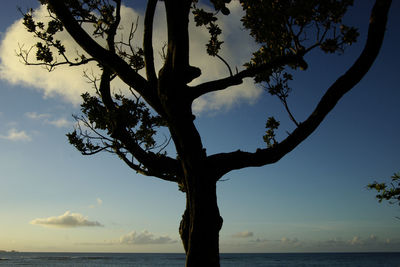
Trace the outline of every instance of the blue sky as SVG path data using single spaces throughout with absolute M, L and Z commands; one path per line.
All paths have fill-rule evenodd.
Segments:
M 29 251 L 183 252 L 178 233 L 178 225 L 185 206 L 185 197 L 174 184 L 136 174 L 114 155 L 106 154 L 84 157 L 69 144 L 64 134 L 73 129 L 72 114 L 79 113 L 79 94 L 88 86 L 82 78 L 82 69 L 60 68 L 49 74 L 39 68 L 31 67 L 27 68 L 14 56 L 19 44 L 9 36 L 15 36 L 23 43 L 30 40 L 18 26 L 9 27 L 21 17 L 15 7 L 37 7 L 36 1 L 20 0 L 3 2 L 0 19 L 1 44 L 0 49 L 0 201 L 0 249 Z M 278 163 L 260 168 L 252 168 L 228 173 L 218 185 L 218 200 L 224 224 L 220 237 L 221 251 L 226 252 L 379 251 L 400 251 L 400 234 L 399 207 L 375 201 L 374 193 L 365 188 L 368 183 L 377 180 L 388 180 L 393 173 L 400 170 L 399 107 L 400 92 L 398 82 L 400 3 L 394 1 L 390 15 L 385 41 L 377 61 L 365 78 L 348 94 L 344 97 L 315 133 Z M 210 96 L 196 103 L 197 124 L 208 153 L 226 152 L 239 149 L 252 151 L 265 145 L 262 140 L 266 118 L 274 114 L 282 123 L 280 137 L 293 128 L 278 101 L 247 81 L 244 85 L 226 93 Z M 303 121 L 313 109 L 325 90 L 357 57 L 364 43 L 369 10 L 373 1 L 355 1 L 356 5 L 346 19 L 360 28 L 361 35 L 357 44 L 347 50 L 344 56 L 327 56 L 317 52 L 309 57 L 310 67 L 308 71 L 296 74 L 289 103 L 297 119 Z M 226 43 L 223 53 L 233 66 L 240 66 L 254 45 L 233 17 L 223 22 Z M 198 82 L 228 74 L 223 65 L 199 52 L 203 49 L 205 33 L 198 30 L 192 34 L 192 64 L 202 67 L 204 74 Z M 163 16 L 160 8 L 156 23 L 156 48 L 162 46 L 164 35 Z M 141 15 L 144 7 L 137 7 L 137 13 L 127 9 L 126 14 Z M 240 9 L 233 5 L 233 15 L 240 14 Z

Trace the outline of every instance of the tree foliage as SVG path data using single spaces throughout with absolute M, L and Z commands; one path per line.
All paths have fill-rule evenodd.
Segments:
M 374 182 L 368 185 L 367 187 L 372 190 L 376 190 L 378 194 L 377 193 L 376 197 L 380 203 L 384 200 L 389 201 L 389 203 L 394 204 L 399 204 L 400 206 L 400 172 L 396 173 L 391 176 L 392 181 L 389 184 L 385 183 Z

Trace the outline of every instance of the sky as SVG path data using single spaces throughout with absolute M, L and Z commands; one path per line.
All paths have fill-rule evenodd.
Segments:
M 72 114 L 79 114 L 80 94 L 93 89 L 83 77 L 83 71 L 96 74 L 96 67 L 91 65 L 80 68 L 61 67 L 50 73 L 40 67 L 26 66 L 15 56 L 21 46 L 24 50 L 36 41 L 22 28 L 18 6 L 25 10 L 30 7 L 39 8 L 38 2 L 31 0 L 15 0 L 2 3 L 0 28 L 0 250 L 80 252 L 183 252 L 178 232 L 179 222 L 185 207 L 185 197 L 175 184 L 154 178 L 138 175 L 114 155 L 106 153 L 85 157 L 69 144 L 65 135 L 74 129 Z M 386 203 L 378 203 L 373 192 L 366 189 L 366 185 L 374 180 L 389 181 L 392 174 L 400 171 L 399 108 L 400 91 L 398 84 L 400 55 L 398 48 L 400 41 L 400 2 L 393 2 L 383 47 L 373 67 L 360 83 L 342 99 L 316 131 L 300 145 L 276 164 L 228 173 L 218 185 L 218 202 L 224 222 L 220 235 L 220 252 L 317 252 L 400 251 L 400 233 L 399 206 Z M 246 80 L 244 84 L 230 90 L 208 95 L 193 104 L 197 117 L 196 122 L 208 154 L 233 151 L 239 149 L 249 151 L 266 146 L 262 139 L 267 117 L 274 116 L 281 121 L 280 138 L 293 128 L 282 105 L 250 80 Z M 365 41 L 368 17 L 373 1 L 356 1 L 345 20 L 361 29 L 359 41 L 339 56 L 326 55 L 318 52 L 308 56 L 309 70 L 295 74 L 289 104 L 298 121 L 306 119 L 330 84 L 352 64 L 359 54 Z M 232 15 L 221 20 L 225 41 L 221 55 L 240 70 L 256 46 L 242 27 L 239 20 L 241 9 L 236 0 L 231 6 Z M 208 33 L 191 25 L 191 64 L 200 67 L 204 74 L 193 82 L 198 83 L 229 75 L 227 68 L 219 60 L 206 56 L 204 46 Z M 139 26 L 135 36 L 137 44 L 141 43 L 141 26 L 145 1 L 135 1 L 136 6 L 124 7 L 121 35 L 125 36 L 131 22 L 139 18 Z M 160 3 L 157 12 L 154 36 L 155 51 L 160 51 L 166 39 L 163 9 Z M 61 36 L 73 54 L 76 48 L 66 34 Z M 114 90 L 124 90 L 121 81 L 114 84 Z M 45 10 L 37 9 L 36 15 L 45 16 Z M 161 58 L 156 55 L 156 66 L 160 66 Z

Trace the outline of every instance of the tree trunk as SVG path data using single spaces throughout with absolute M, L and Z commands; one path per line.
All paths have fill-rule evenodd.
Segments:
M 185 113 L 185 109 L 177 110 L 180 115 L 173 125 L 170 129 L 178 153 L 178 157 L 182 165 L 183 175 L 181 182 L 183 190 L 186 192 L 186 209 L 183 215 L 179 230 L 186 254 L 186 267 L 219 267 L 219 232 L 222 226 L 223 221 L 220 215 L 217 203 L 217 198 L 216 185 L 218 178 L 214 169 L 206 163 L 206 152 L 202 145 L 200 137 L 193 123 L 193 117 L 190 111 Z M 169 112 L 177 112 L 170 108 Z M 173 106 L 182 108 L 182 106 L 175 105 Z
M 189 267 L 205 266 L 210 267 L 220 267 L 219 250 L 219 232 L 222 226 L 223 221 L 218 209 L 216 191 L 216 180 L 212 179 L 195 179 L 197 182 L 195 187 L 188 186 L 186 194 L 187 204 L 180 226 L 180 234 L 186 254 L 186 266 Z

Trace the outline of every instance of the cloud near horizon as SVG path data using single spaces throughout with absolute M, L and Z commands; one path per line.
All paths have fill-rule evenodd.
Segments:
M 61 66 L 50 73 L 42 67 L 24 65 L 15 55 L 21 45 L 26 51 L 38 41 L 26 30 L 19 19 L 8 28 L 0 45 L 0 79 L 6 80 L 12 84 L 17 84 L 35 88 L 43 93 L 44 97 L 61 97 L 67 102 L 77 105 L 81 103 L 81 94 L 87 91 L 94 92 L 92 87 L 83 76 L 83 70 L 98 76 L 100 71 L 94 62 L 78 67 Z M 232 1 L 229 5 L 231 12 L 231 16 L 220 16 L 219 24 L 223 30 L 222 38 L 225 42 L 220 55 L 228 61 L 232 68 L 238 67 L 240 71 L 244 62 L 249 60 L 255 45 L 252 39 L 241 25 L 240 18 L 243 11 L 238 1 Z M 246 80 L 243 84 L 229 89 L 208 94 L 196 100 L 192 109 L 198 114 L 206 111 L 211 112 L 230 108 L 239 103 L 253 103 L 260 95 L 262 90 L 253 84 L 252 80 Z M 192 65 L 199 67 L 203 74 L 192 83 L 197 84 L 215 79 L 227 77 L 229 73 L 224 63 L 217 58 L 208 56 L 205 47 L 209 37 L 206 29 L 195 27 L 191 19 L 190 60 Z M 165 12 L 162 5 L 158 5 L 154 25 L 154 34 L 153 39 L 155 55 L 154 56 L 157 69 L 161 68 L 162 60 L 158 54 L 167 40 L 165 17 Z M 139 17 L 139 25 L 135 34 L 134 44 L 140 46 L 142 42 L 143 22 L 144 15 L 130 8 L 123 6 L 121 10 L 122 21 L 119 32 L 119 36 L 128 36 L 131 23 Z M 63 31 L 57 35 L 58 39 L 62 40 L 71 58 L 77 57 L 75 51 L 82 51 L 76 43 L 69 37 L 67 32 Z M 47 10 L 42 6 L 35 11 L 35 16 L 46 22 Z M 113 85 L 114 90 L 124 90 L 124 85 L 117 78 Z M 30 60 L 35 61 L 34 52 Z M 53 123 L 57 125 L 63 125 L 63 122 Z
M 156 236 L 152 233 L 146 230 L 145 230 L 140 233 L 133 231 L 120 237 L 119 242 L 120 244 L 131 245 L 150 245 L 161 244 L 165 244 L 178 243 L 176 242 L 178 241 L 173 239 L 168 236 Z
M 284 236 L 280 239 L 276 239 L 258 238 L 250 240 L 246 243 L 247 246 L 252 247 L 256 247 L 263 250 L 278 251 L 283 249 L 286 251 L 311 252 L 341 252 L 345 251 L 350 252 L 385 251 L 398 251 L 400 248 L 400 239 L 380 238 L 372 233 L 370 236 L 366 237 L 354 236 L 348 239 L 337 238 L 324 240 L 300 239 L 293 237 L 289 238 Z
M 249 231 L 242 231 L 244 232 L 239 232 L 232 235 L 232 237 L 237 238 L 246 238 L 254 236 L 254 233 Z
M 157 245 L 165 245 L 174 244 L 178 243 L 178 240 L 172 238 L 167 235 L 158 235 L 148 231 L 149 230 L 144 230 L 141 232 L 137 232 L 135 230 L 121 236 L 117 239 L 109 240 L 105 240 L 102 242 L 85 242 L 77 243 L 78 245 L 93 246 L 93 245 L 98 246 L 117 246 L 121 245 L 128 246 L 134 246 Z
M 104 226 L 100 223 L 96 221 L 90 221 L 85 217 L 82 215 L 78 213 L 71 213 L 70 211 L 66 211 L 63 215 L 50 217 L 46 218 L 38 218 L 31 221 L 30 224 L 36 225 L 40 225 L 49 227 L 64 228 L 87 227 L 100 227 Z

